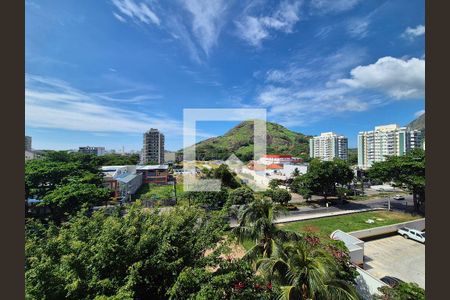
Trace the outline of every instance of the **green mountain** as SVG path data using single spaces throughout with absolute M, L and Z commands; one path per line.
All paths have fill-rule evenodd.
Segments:
M 425 113 L 424 113 L 408 124 L 407 127 L 413 130 L 420 130 L 424 132 L 425 132 Z
M 225 160 L 233 153 L 242 161 L 248 161 L 253 159 L 253 136 L 254 126 L 252 121 L 243 121 L 223 135 L 202 141 L 196 144 L 196 160 L 212 160 L 216 159 Z M 292 131 L 276 123 L 266 122 L 267 140 L 267 154 L 288 154 L 299 157 L 307 158 L 309 150 L 309 136 Z M 182 156 L 182 150 L 178 150 L 177 156 Z

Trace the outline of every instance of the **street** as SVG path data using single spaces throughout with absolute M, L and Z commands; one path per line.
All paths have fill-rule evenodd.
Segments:
M 327 207 L 321 207 L 317 208 L 309 207 L 300 207 L 298 210 L 289 212 L 289 215 L 299 215 L 306 214 L 332 212 L 336 212 L 342 210 L 358 210 L 380 208 L 387 208 L 389 198 L 380 198 L 367 200 L 357 201 L 348 201 L 348 203 L 343 204 L 339 204 Z M 390 200 L 391 204 L 391 209 L 396 211 L 409 212 L 413 212 L 414 208 L 412 195 L 406 195 L 404 200 L 394 200 L 391 196 Z

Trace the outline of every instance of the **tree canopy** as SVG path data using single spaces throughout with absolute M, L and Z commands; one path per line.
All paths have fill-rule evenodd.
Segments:
M 178 207 L 165 212 L 143 210 L 138 204 L 130 208 L 124 217 L 118 214 L 108 215 L 101 211 L 94 213 L 90 218 L 82 212 L 59 227 L 50 224 L 45 225 L 35 220 L 28 220 L 26 230 L 26 255 L 25 270 L 27 299 L 167 299 L 167 293 L 178 279 L 179 273 L 188 268 L 202 268 L 217 265 L 218 253 L 214 252 L 209 255 L 204 255 L 208 249 L 217 249 L 216 245 L 223 237 L 223 229 L 226 224 L 223 219 L 211 213 L 207 215 L 203 210 L 192 207 Z M 191 284 L 195 283 L 196 278 L 191 278 Z
M 58 222 L 64 217 L 64 214 L 72 214 L 77 212 L 83 205 L 90 206 L 101 205 L 110 199 L 111 191 L 105 188 L 99 188 L 93 184 L 77 182 L 75 181 L 58 187 L 45 195 L 42 199 L 43 201 L 37 205 L 42 206 L 46 206 L 50 208 L 51 212 L 51 218 Z
M 347 185 L 352 181 L 354 174 L 347 162 L 339 159 L 335 159 L 332 161 L 322 161 L 314 158 L 310 163 L 306 174 L 296 177 L 291 184 L 291 190 L 302 195 L 303 197 L 308 198 L 314 195 L 319 195 L 327 199 L 328 196 L 337 195 L 337 185 Z
M 385 161 L 374 163 L 368 171 L 368 177 L 372 180 L 379 180 L 383 182 L 392 182 L 395 186 L 407 189 L 412 193 L 413 193 L 415 206 L 418 211 L 425 202 L 425 151 L 421 149 L 415 149 L 402 156 L 388 156 Z
M 210 178 L 220 179 L 223 187 L 234 189 L 240 187 L 241 185 L 230 171 L 227 165 L 223 164 L 220 165 L 220 166 L 207 172 L 207 177 Z
M 73 214 L 83 206 L 90 206 L 102 204 L 109 199 L 111 191 L 102 187 L 103 178 L 99 168 L 101 162 L 96 156 L 79 153 L 68 153 L 64 151 L 49 151 L 40 159 L 27 161 L 25 165 L 25 184 L 26 198 L 31 196 L 43 201 L 37 205 L 48 207 L 51 212 L 49 218 L 59 223 L 64 218 L 66 214 Z
M 291 199 L 292 198 L 290 192 L 285 189 L 279 188 L 275 188 L 271 193 L 271 197 L 273 202 L 283 205 L 287 204 Z

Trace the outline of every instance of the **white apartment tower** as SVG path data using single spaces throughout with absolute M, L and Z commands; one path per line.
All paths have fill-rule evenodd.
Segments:
M 375 162 L 385 161 L 386 156 L 393 156 L 391 155 L 399 156 L 403 155 L 408 151 L 415 148 L 422 148 L 422 135 L 421 131 L 415 130 L 409 130 L 405 127 L 401 127 L 395 124 L 389 124 L 391 125 L 376 126 L 374 131 L 366 131 L 358 133 L 358 166 L 364 169 L 368 168 Z
M 143 134 L 143 146 L 141 158 L 141 163 L 146 164 L 152 162 L 159 164 L 164 164 L 164 134 L 161 133 L 156 129 L 151 128 L 151 129 Z
M 310 141 L 310 158 L 319 158 L 325 161 L 329 161 L 338 158 L 344 160 L 348 160 L 348 141 L 347 137 L 331 132 L 321 133 L 320 136 L 313 137 Z

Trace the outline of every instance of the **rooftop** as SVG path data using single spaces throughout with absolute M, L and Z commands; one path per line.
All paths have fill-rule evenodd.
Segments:
M 140 175 L 135 174 L 131 174 L 127 173 L 126 174 L 122 174 L 117 177 L 116 176 L 116 180 L 124 183 L 127 183 L 133 180 Z
M 162 170 L 160 169 L 166 170 L 168 169 L 168 165 L 146 165 L 142 166 L 137 166 L 136 170 Z

